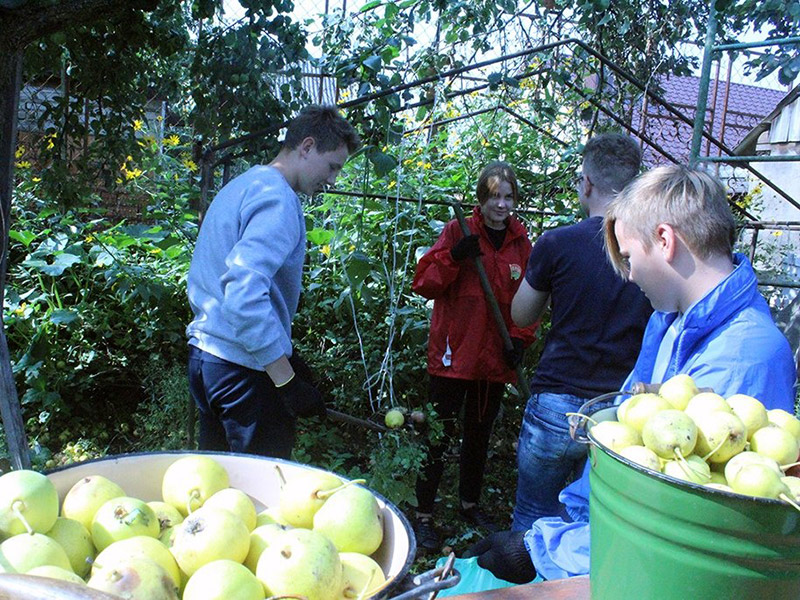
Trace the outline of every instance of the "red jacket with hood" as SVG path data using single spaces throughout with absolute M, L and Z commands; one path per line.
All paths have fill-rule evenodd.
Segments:
M 504 358 L 503 342 L 490 307 L 485 297 L 474 261 L 470 258 L 457 262 L 452 259 L 450 249 L 464 236 L 457 220 L 448 222 L 434 246 L 420 259 L 412 286 L 413 291 L 434 301 L 428 345 L 428 371 L 431 375 L 468 380 L 482 380 L 494 382 L 516 383 L 516 372 L 509 368 Z M 489 239 L 479 207 L 475 207 L 472 217 L 466 220 L 472 233 L 479 235 L 482 262 L 510 336 L 522 339 L 527 347 L 534 341 L 537 324 L 526 328 L 515 327 L 510 316 L 511 302 L 524 276 L 532 247 L 524 227 L 514 216 L 509 217 L 505 239 L 500 249 L 496 250 Z

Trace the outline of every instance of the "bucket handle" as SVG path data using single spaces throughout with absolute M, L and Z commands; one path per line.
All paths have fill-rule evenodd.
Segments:
M 390 600 L 415 600 L 427 596 L 427 600 L 433 600 L 439 591 L 453 587 L 460 582 L 461 576 L 458 570 L 452 567 L 455 561 L 455 554 L 451 553 L 443 566 L 426 571 L 413 577 L 410 583 L 413 587 L 411 589 L 391 598 Z
M 590 418 L 590 409 L 595 405 L 621 395 L 630 395 L 636 393 L 632 391 L 614 391 L 597 396 L 589 400 L 582 405 L 577 413 L 571 413 L 568 417 L 569 430 L 571 438 L 575 441 L 582 444 L 592 444 L 587 433 L 586 425 Z

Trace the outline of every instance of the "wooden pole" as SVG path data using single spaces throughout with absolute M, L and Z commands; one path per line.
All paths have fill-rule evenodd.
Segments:
M 0 100 L 0 273 L 0 307 L 3 306 L 6 273 L 8 265 L 8 236 L 10 225 L 11 199 L 13 188 L 13 165 L 17 134 L 17 119 L 22 61 L 22 49 L 0 58 L 0 89 L 2 93 Z M 16 469 L 27 469 L 31 466 L 21 409 L 14 381 L 2 312 L 0 310 L 0 414 L 12 465 Z
M 480 282 L 501 336 L 505 350 L 513 350 L 513 344 L 497 301 L 490 284 L 483 264 L 479 255 L 474 259 Z M 516 367 L 517 378 L 518 380 L 517 384 L 523 396 L 526 400 L 531 396 L 530 389 L 521 364 Z M 468 226 L 462 209 L 460 203 L 453 203 L 452 206 L 465 237 L 472 234 Z

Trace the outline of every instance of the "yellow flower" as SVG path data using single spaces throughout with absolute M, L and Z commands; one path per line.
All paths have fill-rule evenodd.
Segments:
M 183 164 L 189 171 L 194 172 L 198 170 L 198 168 L 196 164 L 193 160 L 189 159 L 184 159 Z
M 164 145 L 167 146 L 176 146 L 180 143 L 180 139 L 178 135 L 174 134 L 172 134 L 164 139 Z
M 37 183 L 41 181 L 41 178 L 37 177 L 32 177 L 32 182 Z
M 46 149 L 48 150 L 52 150 L 54 147 L 53 135 L 48 138 Z
M 161 122 L 162 120 L 163 122 L 163 117 L 160 115 L 156 117 L 157 121 Z
M 321 252 L 327 257 L 331 256 L 330 255 L 331 248 L 329 244 L 326 244 L 321 247 Z
M 134 120 L 133 123 L 133 127 L 135 131 L 140 131 L 142 128 L 143 124 L 142 120 Z
M 27 306 L 25 302 L 23 302 L 18 308 L 14 310 L 14 314 L 18 316 L 22 316 L 24 314 L 26 306 Z
M 15 158 L 21 158 L 25 153 L 25 148 L 24 146 L 20 146 L 16 149 L 15 154 Z
M 349 97 L 350 96 L 350 92 L 347 90 L 342 90 L 340 94 L 340 98 L 343 100 Z
M 783 232 L 779 230 L 777 230 L 772 232 L 772 235 L 776 237 L 782 236 Z
M 416 166 L 425 168 L 424 167 L 426 163 L 424 161 L 420 160 L 421 161 L 417 161 Z
M 394 180 L 393 180 L 388 183 L 387 189 L 391 189 L 395 188 L 397 182 Z
M 430 169 L 432 168 L 432 164 L 430 162 L 426 162 L 423 164 L 423 168 L 426 169 Z
M 351 244 L 349 248 L 350 253 L 351 252 L 355 250 L 356 248 L 357 247 L 353 244 Z
M 32 164 L 28 161 L 20 161 L 15 163 L 15 167 L 22 169 L 29 168 Z
M 142 175 L 143 171 L 141 169 L 135 168 L 132 170 L 128 170 L 124 171 L 125 176 L 127 180 L 129 180 L 137 178 Z
M 413 164 L 413 159 L 406 159 L 403 161 L 403 165 L 406 166 Z

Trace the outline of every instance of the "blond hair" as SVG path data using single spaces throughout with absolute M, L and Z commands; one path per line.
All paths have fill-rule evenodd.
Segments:
M 621 256 L 614 229 L 617 222 L 623 223 L 626 235 L 634 236 L 648 250 L 657 238 L 657 229 L 660 224 L 669 224 L 694 255 L 701 259 L 707 259 L 713 256 L 731 255 L 736 233 L 736 226 L 728 204 L 725 188 L 719 180 L 706 172 L 677 165 L 657 167 L 635 178 L 609 205 L 604 218 L 604 230 L 607 254 L 616 271 L 626 278 L 629 272 L 626 260 Z

